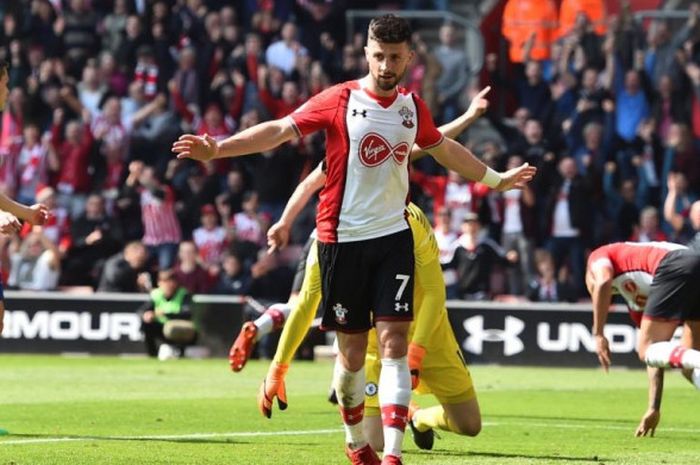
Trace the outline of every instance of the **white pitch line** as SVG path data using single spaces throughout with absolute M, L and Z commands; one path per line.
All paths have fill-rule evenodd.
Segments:
M 291 431 L 253 432 L 198 433 L 178 435 L 145 435 L 77 437 L 36 438 L 0 440 L 0 446 L 11 445 L 38 444 L 64 442 L 124 440 L 177 440 L 219 438 L 252 437 L 287 436 L 315 435 L 320 434 L 333 434 L 343 432 L 339 427 L 335 429 L 303 430 Z M 485 421 L 483 427 L 498 427 L 513 426 L 534 428 L 581 429 L 591 429 L 612 430 L 631 431 L 635 428 L 631 422 L 628 426 L 620 425 L 602 425 L 590 423 L 561 423 L 531 422 Z M 663 432 L 690 433 L 697 433 L 700 429 L 686 428 L 664 427 Z
M 199 433 L 176 435 L 148 435 L 138 436 L 134 435 L 120 436 L 107 436 L 73 437 L 39 438 L 0 440 L 0 446 L 8 445 L 36 444 L 47 443 L 89 441 L 114 440 L 178 440 L 235 437 L 253 437 L 276 436 L 293 436 L 308 435 L 340 433 L 344 429 L 338 428 L 334 429 L 305 430 L 295 431 L 252 432 Z

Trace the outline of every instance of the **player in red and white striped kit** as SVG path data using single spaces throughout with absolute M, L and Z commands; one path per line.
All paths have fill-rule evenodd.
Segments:
M 407 335 L 412 313 L 413 279 L 414 266 L 412 237 L 404 213 L 408 195 L 408 155 L 414 142 L 427 151 L 440 163 L 467 178 L 501 190 L 521 187 L 533 177 L 535 169 L 526 164 L 502 174 L 488 168 L 464 147 L 442 136 L 435 126 L 427 106 L 418 96 L 397 87 L 414 55 L 410 45 L 411 32 L 407 21 L 390 14 L 371 20 L 365 52 L 370 74 L 359 80 L 339 84 L 315 96 L 288 117 L 260 124 L 219 142 L 208 136 L 183 135 L 172 147 L 178 156 L 204 160 L 263 152 L 290 140 L 320 130 L 326 130 L 326 184 L 321 192 L 317 218 L 318 253 L 321 272 L 324 316 L 322 327 L 338 331 L 340 369 L 334 378 L 346 434 L 346 453 L 353 464 L 379 465 L 379 458 L 369 445 L 362 429 L 364 410 L 364 362 L 369 328 L 374 324 L 377 330 L 382 359 L 379 394 L 384 430 L 384 465 L 400 465 L 402 443 L 410 398 L 411 380 L 406 357 L 408 344 Z
M 637 351 L 640 359 L 647 364 L 649 377 L 649 406 L 636 431 L 637 436 L 649 434 L 653 435 L 660 418 L 660 408 L 663 385 L 663 367 L 684 368 L 684 376 L 700 389 L 700 301 L 700 255 L 681 245 L 665 242 L 634 243 L 626 242 L 603 246 L 593 251 L 589 257 L 586 275 L 586 284 L 593 301 L 593 329 L 599 361 L 606 371 L 611 363 L 609 344 L 604 331 L 612 295 L 619 294 L 626 300 L 631 318 L 640 327 Z M 678 325 L 683 325 L 683 337 L 680 345 L 670 341 Z

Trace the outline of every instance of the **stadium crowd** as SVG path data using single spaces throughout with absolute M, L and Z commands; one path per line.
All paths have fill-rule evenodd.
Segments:
M 265 254 L 266 230 L 279 216 L 294 187 L 322 159 L 323 136 L 312 136 L 257 156 L 198 163 L 174 158 L 169 145 L 184 131 L 221 138 L 266 119 L 282 117 L 331 84 L 366 75 L 362 33 L 345 43 L 344 10 L 361 2 L 337 0 L 222 1 L 218 0 L 35 0 L 1 4 L 0 52 L 10 63 L 10 102 L 2 117 L 0 139 L 0 189 L 24 203 L 44 202 L 54 213 L 45 227 L 26 227 L 16 238 L 0 238 L 4 277 L 11 288 L 46 290 L 64 286 L 90 286 L 98 290 L 136 292 L 150 290 L 155 271 L 173 268 L 177 281 L 191 293 L 249 294 L 257 298 L 284 302 L 290 289 L 295 258 L 314 225 L 314 203 L 294 226 L 293 246 L 278 254 Z M 469 57 L 457 41 L 457 29 L 448 23 L 440 28 L 439 44 L 430 45 L 415 35 L 416 59 L 403 84 L 420 94 L 442 124 L 461 114 L 480 87 L 491 84 L 491 109 L 463 141 L 487 163 L 499 169 L 526 161 L 538 167 L 538 175 L 529 189 L 501 194 L 443 171 L 427 157 L 413 166 L 412 199 L 434 220 L 449 298 L 473 299 L 508 293 L 540 301 L 576 300 L 584 295 L 584 256 L 593 246 L 619 240 L 689 242 L 700 227 L 700 144 L 700 7 L 693 5 L 686 23 L 674 30 L 663 21 L 641 24 L 625 9 L 617 16 L 571 14 L 572 1 L 564 0 L 558 12 L 554 0 L 525 1 L 538 25 L 525 32 L 508 7 L 503 17 L 503 36 L 511 42 L 508 56 L 487 55 L 481 76 L 471 77 L 467 68 Z

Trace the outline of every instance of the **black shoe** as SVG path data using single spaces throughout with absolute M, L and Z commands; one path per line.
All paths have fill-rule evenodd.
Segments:
M 412 420 L 409 420 L 408 424 L 410 426 L 414 442 L 419 449 L 427 450 L 431 450 L 433 448 L 435 435 L 434 430 L 431 428 L 424 432 L 420 432 L 414 425 Z
M 334 388 L 332 387 L 331 387 L 328 394 L 328 401 L 333 404 L 336 405 L 338 404 L 338 401 L 336 392 Z

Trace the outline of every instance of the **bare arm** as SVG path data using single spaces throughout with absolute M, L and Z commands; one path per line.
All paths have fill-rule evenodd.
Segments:
M 234 157 L 263 152 L 274 148 L 296 137 L 297 133 L 292 123 L 287 118 L 283 118 L 261 123 L 236 134 L 222 141 L 218 142 L 208 135 L 202 137 L 189 134 L 183 135 L 173 144 L 172 151 L 178 154 L 178 158 L 190 158 L 202 161 L 206 161 L 216 158 Z
M 594 269 L 589 271 L 592 275 L 593 283 L 591 296 L 593 304 L 593 328 L 592 332 L 596 340 L 596 348 L 599 360 L 604 369 L 607 371 L 611 363 L 609 345 L 607 339 L 604 334 L 604 328 L 607 321 L 612 295 L 612 286 L 613 270 L 608 266 L 596 266 Z
M 609 33 L 604 40 L 603 49 L 605 56 L 605 64 L 603 86 L 606 90 L 613 92 L 616 89 L 613 89 L 615 76 L 615 58 L 614 54 L 615 40 L 613 34 Z
M 464 131 L 480 117 L 485 113 L 490 103 L 484 97 L 490 91 L 491 87 L 487 86 L 478 93 L 472 100 L 467 111 L 454 120 L 439 127 L 438 129 L 446 138 L 454 139 Z M 427 155 L 427 152 L 423 151 L 417 144 L 414 144 L 411 151 L 410 156 L 411 160 L 414 161 Z
M 440 144 L 428 150 L 431 155 L 444 167 L 456 172 L 466 179 L 481 182 L 490 187 L 500 191 L 516 188 L 521 188 L 532 179 L 537 169 L 526 164 L 503 173 L 497 173 L 489 168 L 467 149 L 453 140 L 446 137 Z
M 159 94 L 155 99 L 140 108 L 131 115 L 131 126 L 136 127 L 140 125 L 157 110 L 160 105 L 165 105 L 165 97 L 163 94 Z
M 30 221 L 34 218 L 34 214 L 33 210 L 29 207 L 19 203 L 13 200 L 4 194 L 0 193 L 0 209 L 12 214 L 18 218 L 26 221 Z
M 289 240 L 289 233 L 293 222 L 308 202 L 312 195 L 324 185 L 326 178 L 325 172 L 324 174 L 320 165 L 305 178 L 297 187 L 288 201 L 282 214 L 278 222 L 271 226 L 267 234 L 269 247 L 268 252 L 271 253 L 286 246 Z
M 675 231 L 679 231 L 683 228 L 684 218 L 675 211 L 675 207 L 677 199 L 677 193 L 675 175 L 674 173 L 669 173 L 667 182 L 668 186 L 668 192 L 664 202 L 663 211 L 664 218 L 672 227 Z
M 648 433 L 653 437 L 660 418 L 660 410 L 663 392 L 664 372 L 663 368 L 647 367 L 648 378 L 649 382 L 648 390 L 649 398 L 649 403 L 647 411 L 642 418 L 634 436 L 647 436 Z

